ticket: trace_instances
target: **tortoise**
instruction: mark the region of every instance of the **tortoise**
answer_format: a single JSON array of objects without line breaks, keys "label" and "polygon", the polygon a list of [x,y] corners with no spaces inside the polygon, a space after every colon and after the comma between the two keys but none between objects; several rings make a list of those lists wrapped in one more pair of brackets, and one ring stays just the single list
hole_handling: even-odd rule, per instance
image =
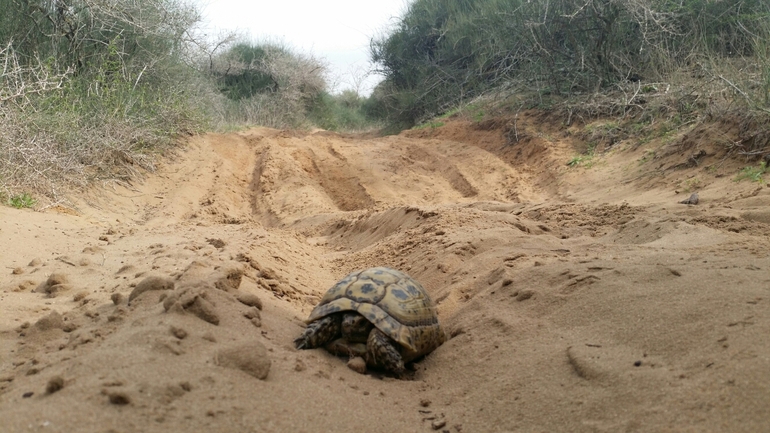
[{"label": "tortoise", "polygon": [[298,350],[324,347],[337,356],[363,357],[368,367],[384,370],[400,375],[404,372],[405,363],[428,354],[442,344],[447,339],[438,321],[436,306],[421,284],[403,272],[385,267],[374,267],[349,274],[330,288],[310,314],[305,331],[294,342]]}]

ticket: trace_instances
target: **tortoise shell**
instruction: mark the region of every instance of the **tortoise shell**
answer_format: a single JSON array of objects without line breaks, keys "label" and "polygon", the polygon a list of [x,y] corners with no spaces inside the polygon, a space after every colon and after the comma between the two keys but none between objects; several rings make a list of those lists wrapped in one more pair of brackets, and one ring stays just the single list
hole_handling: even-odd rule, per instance
[{"label": "tortoise shell", "polygon": [[396,270],[384,267],[375,267],[349,274],[329,289],[307,319],[307,324],[332,314],[345,311],[354,311],[362,315],[376,327],[401,346],[401,354],[405,362],[427,354],[442,344],[446,338],[438,320],[436,306],[421,284],[404,273]]}]

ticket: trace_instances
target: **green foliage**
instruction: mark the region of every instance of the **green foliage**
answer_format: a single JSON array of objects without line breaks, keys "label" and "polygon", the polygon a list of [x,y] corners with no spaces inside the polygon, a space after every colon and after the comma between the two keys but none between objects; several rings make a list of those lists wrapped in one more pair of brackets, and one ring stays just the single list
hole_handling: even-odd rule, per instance
[{"label": "green foliage", "polygon": [[257,42],[241,41],[210,57],[207,74],[216,83],[220,94],[224,96],[219,102],[222,108],[216,115],[218,123],[226,125],[256,124],[279,128],[308,126],[309,117],[314,110],[321,123],[327,122],[322,113],[317,112],[324,104],[327,84],[325,78],[325,66],[323,62],[313,57],[293,50],[283,45],[270,42]]},{"label": "green foliage", "polygon": [[321,128],[329,130],[337,130],[339,126],[334,112],[340,108],[333,96],[325,92],[324,92],[316,96],[310,106],[309,117],[313,123]]},{"label": "green foliage", "polygon": [[585,155],[577,155],[570,159],[567,163],[567,165],[571,167],[577,167],[579,166],[589,157]]},{"label": "green foliage", "polygon": [[368,115],[365,107],[368,99],[360,96],[355,92],[351,90],[347,90],[338,95],[332,95],[325,92],[321,94],[313,100],[308,116],[309,120],[314,124],[324,129],[335,131],[363,131],[375,129],[380,126],[378,120]]},{"label": "green foliage", "polygon": [[284,52],[282,48],[263,45],[257,45],[243,42],[232,46],[225,55],[229,61],[229,68],[224,71],[213,71],[219,82],[220,91],[233,101],[251,97],[259,93],[269,93],[278,90],[278,81],[266,69],[264,64],[268,59],[271,48]]},{"label": "green foliage", "polygon": [[757,166],[749,167],[744,167],[734,180],[737,182],[744,180],[749,180],[753,182],[763,183],[764,181],[763,175],[768,172],[767,162],[763,161]]},{"label": "green foliage", "polygon": [[129,2],[94,2],[86,0],[73,0],[66,2],[40,2],[32,0],[0,0],[0,65],[0,103],[0,179],[9,190],[30,189],[50,195],[69,186],[83,186],[95,179],[131,178],[139,167],[152,169],[151,154],[162,151],[178,135],[199,130],[203,124],[205,104],[199,103],[200,77],[187,63],[187,37],[200,16],[194,8],[176,0],[140,0]]},{"label": "green foliage", "polygon": [[[371,41],[371,57],[386,79],[373,95],[381,112],[393,123],[411,126],[444,111],[448,108],[503,83],[516,82],[523,88],[536,91],[542,104],[544,97],[607,89],[626,81],[661,80],[671,72],[705,58],[719,63],[718,57],[755,56],[767,52],[765,41],[770,34],[770,6],[765,0],[725,1],[697,0],[560,0],[548,1],[504,0],[414,0],[392,32]],[[643,94],[657,91],[654,85],[648,84],[638,90]],[[770,84],[766,84],[765,93],[770,100]]]},{"label": "green foliage", "polygon": [[18,209],[25,208],[30,208],[34,207],[37,202],[30,194],[26,193],[22,193],[20,194],[11,196],[8,201],[8,205]]},{"label": "green foliage", "polygon": [[575,167],[582,166],[586,168],[589,168],[593,166],[596,146],[596,143],[589,143],[585,152],[581,154],[575,156],[567,162],[567,165],[574,168]]}]

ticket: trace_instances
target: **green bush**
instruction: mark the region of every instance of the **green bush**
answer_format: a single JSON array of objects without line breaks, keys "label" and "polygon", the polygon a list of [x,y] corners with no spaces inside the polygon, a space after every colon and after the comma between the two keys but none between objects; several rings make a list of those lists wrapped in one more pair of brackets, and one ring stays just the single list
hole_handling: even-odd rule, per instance
[{"label": "green bush", "polygon": [[768,167],[766,161],[761,161],[759,166],[751,167],[744,167],[734,180],[737,182],[743,180],[749,180],[754,182],[763,183],[764,181],[763,175],[768,172]]},{"label": "green bush", "polygon": [[310,110],[308,114],[309,120],[319,127],[329,130],[350,132],[372,130],[377,128],[381,125],[376,117],[369,116],[364,108],[369,98],[362,97],[352,90],[346,90],[338,95],[331,95],[325,92],[319,95],[313,102]]},{"label": "green bush", "polygon": [[230,48],[219,62],[227,62],[228,70],[216,70],[212,71],[219,81],[220,91],[233,101],[251,97],[259,93],[270,93],[278,90],[278,83],[276,77],[271,76],[264,63],[270,60],[271,48],[285,54],[284,50],[279,47],[273,47],[262,45],[257,45],[241,42]]},{"label": "green bush", "polygon": [[[727,1],[693,0],[559,0],[547,1],[509,0],[416,0],[411,4],[392,32],[371,41],[371,58],[385,78],[379,94],[375,92],[378,109],[385,112],[391,122],[410,125],[440,113],[462,101],[502,84],[516,83],[523,89],[537,90],[540,95],[559,95],[600,91],[625,81],[662,80],[674,71],[706,62],[719,66],[723,57],[765,56],[765,83],[769,82],[766,41],[770,35],[770,4],[763,0]],[[770,92],[770,85],[765,84],[765,96]]]},{"label": "green bush", "polygon": [[11,197],[8,202],[9,205],[13,207],[18,209],[25,208],[30,208],[34,207],[37,202],[31,195],[25,192]]}]

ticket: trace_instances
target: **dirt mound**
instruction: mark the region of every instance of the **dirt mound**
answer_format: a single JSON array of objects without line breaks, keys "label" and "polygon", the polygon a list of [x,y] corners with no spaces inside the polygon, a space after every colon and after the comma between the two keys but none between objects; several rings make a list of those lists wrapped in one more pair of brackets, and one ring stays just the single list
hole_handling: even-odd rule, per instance
[{"label": "dirt mound", "polygon": [[[6,275],[0,280],[0,413],[5,431],[341,431],[762,431],[770,394],[769,301],[770,189],[762,184],[732,181],[738,162],[709,168],[716,151],[713,134],[693,130],[676,143],[619,141],[580,167],[566,164],[586,147],[576,130],[540,113],[526,112],[517,117],[478,123],[458,121],[383,138],[254,129],[243,133],[194,137],[177,158],[140,183],[113,185],[83,196],[75,209],[42,213],[0,207],[0,241],[14,250],[0,257]],[[408,381],[377,372],[357,373],[343,360],[321,350],[296,350],[292,343],[304,327],[304,319],[329,286],[350,271],[375,266],[389,266],[409,273],[430,291],[450,340],[413,366]],[[697,189],[698,205],[680,204]],[[706,153],[687,163],[702,148]]]}]

